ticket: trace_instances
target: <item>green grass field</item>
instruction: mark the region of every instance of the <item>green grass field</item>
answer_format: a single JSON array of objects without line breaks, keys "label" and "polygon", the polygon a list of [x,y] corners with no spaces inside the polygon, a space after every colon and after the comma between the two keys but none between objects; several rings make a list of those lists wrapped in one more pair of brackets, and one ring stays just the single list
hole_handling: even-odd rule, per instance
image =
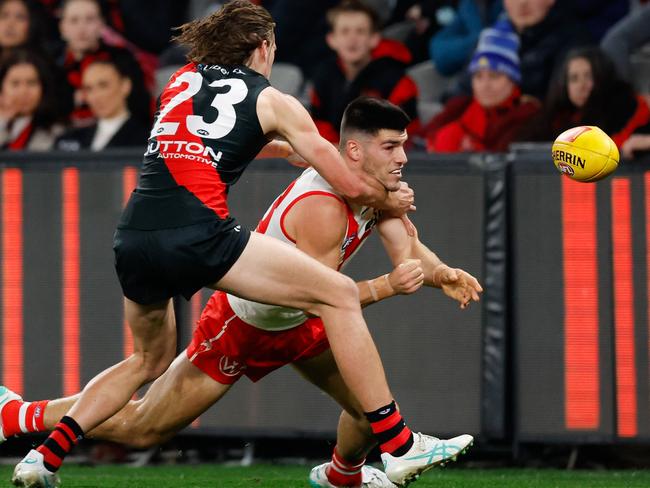
[{"label": "green grass field", "polygon": [[[238,488],[261,487],[280,488],[309,487],[306,478],[309,471],[308,467],[258,466],[247,468],[238,468],[209,465],[193,466],[184,465],[172,467],[167,466],[140,468],[132,468],[116,466],[95,468],[68,466],[62,469],[63,488],[99,487],[104,488],[136,488],[143,487],[166,488],[188,488],[197,487]],[[569,488],[646,488],[650,486],[650,471],[571,471],[504,469],[495,470],[453,469],[430,471],[411,487],[417,488]],[[8,486],[12,468],[3,466],[0,470],[0,486]]]}]

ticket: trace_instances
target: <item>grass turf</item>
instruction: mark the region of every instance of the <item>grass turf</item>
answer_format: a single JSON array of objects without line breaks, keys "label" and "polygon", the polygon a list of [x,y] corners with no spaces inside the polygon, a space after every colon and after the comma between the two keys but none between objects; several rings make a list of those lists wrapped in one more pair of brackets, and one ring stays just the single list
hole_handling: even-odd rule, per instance
[{"label": "grass turf", "polygon": [[[307,487],[308,467],[259,465],[247,468],[212,465],[190,466],[189,465],[136,468],[113,466],[93,468],[87,467],[66,466],[61,473],[64,488],[98,487],[105,488],[130,488],[151,487],[158,488],[197,487],[242,488],[257,487],[282,488]],[[650,486],[650,471],[574,471],[507,469],[484,470],[451,468],[431,471],[425,474],[413,487],[418,488],[434,487],[439,488],[628,488],[646,488]],[[0,472],[0,486],[7,486],[12,467],[1,467]]]}]

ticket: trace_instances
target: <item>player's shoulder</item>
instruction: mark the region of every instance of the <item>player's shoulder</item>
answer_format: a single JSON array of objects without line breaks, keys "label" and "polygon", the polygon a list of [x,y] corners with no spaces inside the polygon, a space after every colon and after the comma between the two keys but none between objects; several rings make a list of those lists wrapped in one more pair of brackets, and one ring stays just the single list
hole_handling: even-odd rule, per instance
[{"label": "player's shoulder", "polygon": [[321,250],[336,246],[344,236],[347,228],[348,217],[347,208],[344,201],[334,194],[324,191],[314,190],[300,195],[292,204],[285,216],[284,223],[285,227],[296,239],[296,244],[307,242],[317,245]]},{"label": "player's shoulder", "polygon": [[258,104],[259,103],[267,104],[275,109],[288,109],[302,107],[299,101],[293,96],[286,94],[271,86],[268,86],[260,92]]},{"label": "player's shoulder", "polygon": [[265,134],[277,131],[279,127],[285,125],[290,121],[298,121],[309,116],[305,109],[295,97],[285,94],[269,85],[261,91],[257,100],[257,115]]},{"label": "player's shoulder", "polygon": [[314,223],[321,226],[324,223],[333,223],[339,221],[347,221],[348,207],[343,198],[333,190],[329,184],[312,168],[308,168],[297,181],[295,187],[295,192],[289,211],[303,219],[310,224]]}]

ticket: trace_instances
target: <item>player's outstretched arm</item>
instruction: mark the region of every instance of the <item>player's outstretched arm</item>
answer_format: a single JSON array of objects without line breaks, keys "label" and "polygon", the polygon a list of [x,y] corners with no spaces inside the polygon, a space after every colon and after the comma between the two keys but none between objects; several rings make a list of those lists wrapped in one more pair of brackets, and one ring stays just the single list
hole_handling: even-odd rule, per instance
[{"label": "player's outstretched arm", "polygon": [[473,301],[478,301],[483,290],[477,279],[462,269],[449,267],[439,259],[437,255],[424,245],[419,239],[416,231],[413,236],[409,236],[401,220],[394,218],[387,218],[379,222],[378,229],[383,244],[394,265],[402,262],[406,259],[420,259],[424,277],[424,285],[441,288],[446,295],[460,303],[461,308],[466,308]]}]

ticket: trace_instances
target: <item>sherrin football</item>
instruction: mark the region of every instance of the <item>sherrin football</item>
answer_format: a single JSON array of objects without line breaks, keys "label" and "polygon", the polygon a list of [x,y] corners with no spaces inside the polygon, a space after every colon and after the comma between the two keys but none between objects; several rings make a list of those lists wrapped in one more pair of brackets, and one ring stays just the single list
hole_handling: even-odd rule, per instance
[{"label": "sherrin football", "polygon": [[552,156],[554,164],[560,172],[574,180],[584,182],[592,182],[600,180],[606,177],[616,170],[619,160],[619,151],[613,140],[603,131],[599,128],[594,126],[580,126],[568,130],[559,135],[552,146]]}]

